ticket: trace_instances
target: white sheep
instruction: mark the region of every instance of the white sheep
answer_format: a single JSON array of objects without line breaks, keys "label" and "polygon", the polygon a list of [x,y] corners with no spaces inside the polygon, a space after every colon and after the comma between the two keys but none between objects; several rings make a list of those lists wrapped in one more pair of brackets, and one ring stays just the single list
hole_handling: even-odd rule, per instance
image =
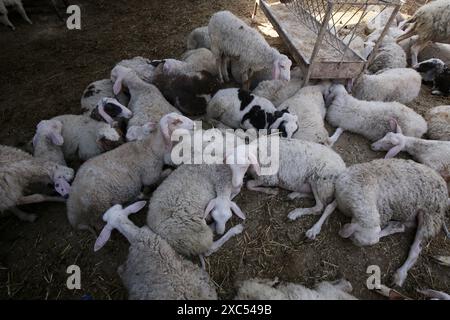
[{"label": "white sheep", "polygon": [[62,133],[62,122],[55,120],[44,120],[38,123],[36,131],[32,141],[33,147],[33,153],[34,157],[42,159],[48,161],[54,162],[59,164],[65,166],[66,164],[62,147],[64,140]]},{"label": "white sheep", "polygon": [[221,11],[214,14],[211,18],[208,27],[211,43],[211,50],[216,57],[219,71],[219,77],[221,81],[229,81],[228,70],[227,71],[229,59],[238,57],[241,73],[240,79],[246,89],[250,88],[250,81],[252,74],[266,68],[272,68],[272,79],[276,80],[278,79],[290,81],[290,68],[293,62],[286,56],[281,54],[275,49],[270,47],[261,34],[257,31],[247,25],[241,20],[228,11]]},{"label": "white sheep", "polygon": [[81,109],[83,113],[90,115],[94,110],[98,109],[99,104],[103,98],[115,98],[117,102],[121,105],[125,107],[129,104],[129,97],[124,93],[120,93],[116,96],[113,92],[113,82],[109,79],[104,79],[90,83],[83,92],[81,99]]},{"label": "white sheep", "polygon": [[327,281],[324,281],[317,284],[314,289],[310,289],[302,285],[293,283],[279,283],[278,279],[273,280],[256,278],[254,279],[244,281],[238,285],[238,291],[235,299],[238,300],[357,300],[354,296],[349,293],[353,290],[351,283],[343,279],[331,282]]},{"label": "white sheep", "polygon": [[86,161],[79,169],[72,184],[71,193],[67,203],[67,213],[70,224],[75,228],[92,230],[91,226],[97,226],[101,221],[101,214],[114,204],[124,203],[135,200],[140,193],[142,187],[153,184],[159,181],[161,177],[165,154],[171,151],[172,143],[170,138],[173,131],[178,128],[193,129],[193,122],[187,118],[178,114],[172,113],[162,117],[157,128],[146,139],[125,144],[113,150]]},{"label": "white sheep", "polygon": [[156,66],[152,61],[146,58],[139,56],[129,59],[125,59],[116,64],[116,66],[120,66],[128,68],[134,71],[140,79],[150,83],[154,75]]},{"label": "white sheep", "polygon": [[400,103],[408,103],[414,100],[419,94],[421,87],[422,79],[419,73],[413,69],[409,68],[396,68],[392,69],[384,70],[382,72],[375,74],[362,74],[360,78],[355,83],[352,90],[354,97],[360,100],[377,101],[382,101],[387,102],[392,101],[396,101]]},{"label": "white sheep", "polygon": [[30,24],[32,24],[32,22],[29,18],[23,6],[22,1],[23,0],[0,0],[0,22],[4,24],[5,26],[9,27],[13,30],[15,30],[15,28],[8,18],[8,11],[6,7],[10,6],[14,6],[24,20]]},{"label": "white sheep", "polygon": [[[368,57],[372,52],[376,42],[377,42],[381,34],[384,29],[384,27],[375,30],[370,34],[367,37],[365,43],[364,41],[364,46],[363,57],[367,59]],[[387,32],[383,38],[382,43],[396,42],[395,41],[395,39],[405,33],[404,31],[397,27],[391,26],[387,31]]]},{"label": "white sheep", "polygon": [[411,18],[407,20],[403,27],[404,30],[406,27],[405,34],[397,38],[397,42],[407,39],[415,35],[418,36],[417,40],[411,47],[411,63],[414,67],[418,62],[418,53],[430,42],[450,43],[450,2],[447,0],[437,0],[428,3],[419,8]]},{"label": "white sheep", "polygon": [[372,141],[380,140],[390,129],[389,121],[394,118],[403,129],[405,135],[416,137],[420,137],[427,132],[427,123],[422,117],[411,109],[402,104],[395,102],[366,101],[357,99],[348,94],[344,86],[340,84],[335,84],[330,88],[330,92],[326,98],[326,105],[329,106],[327,112],[326,119],[330,125],[338,128],[333,136],[332,142],[336,141],[341,133],[346,130],[359,134]]},{"label": "white sheep", "polygon": [[118,268],[118,272],[129,294],[128,298],[132,300],[178,300],[185,299],[189,300],[212,299],[217,299],[217,294],[207,272],[175,252],[173,248],[162,238],[146,226],[139,228],[128,219],[128,215],[140,211],[145,205],[146,201],[140,201],[124,208],[119,204],[113,206],[104,213],[103,220],[107,223],[100,234],[95,244],[94,251],[99,250],[108,240],[112,231],[116,229],[125,236],[131,244],[126,262]]},{"label": "white sheep", "polygon": [[[450,182],[450,141],[428,140],[413,137],[403,136],[401,127],[393,120],[391,124],[393,130],[380,140],[375,142],[371,146],[372,150],[377,151],[388,151],[385,158],[391,158],[396,156],[399,152],[404,151],[410,154],[414,160],[426,165],[435,170],[448,182]],[[450,189],[450,184],[447,185]]]},{"label": "white sheep", "polygon": [[277,108],[286,100],[291,97],[300,90],[303,85],[304,81],[301,69],[298,66],[291,71],[291,78],[288,82],[281,80],[266,80],[259,82],[255,89],[251,92],[256,96],[262,97],[267,99],[273,103]]},{"label": "white sheep", "polygon": [[208,26],[202,26],[204,27],[199,27],[195,29],[188,35],[187,40],[187,49],[190,50],[202,48],[210,49],[211,46],[209,33],[208,30]]},{"label": "white sheep", "polygon": [[405,68],[407,65],[406,54],[402,47],[396,43],[392,40],[383,40],[375,54],[373,59],[368,66],[367,70],[371,73],[376,73],[383,70],[397,68]]},{"label": "white sheep", "polygon": [[34,183],[44,184],[53,183],[56,189],[62,196],[66,197],[69,193],[70,185],[67,183],[72,180],[74,175],[74,170],[65,166],[61,166],[56,163],[34,158],[28,154],[15,148],[6,146],[0,145],[0,213],[6,211],[10,211],[16,215],[19,219],[31,222],[35,220],[37,215],[25,213],[15,206],[49,201],[64,202],[65,198],[55,197],[40,194],[24,195],[26,187]]},{"label": "white sheep", "polygon": [[428,130],[427,134],[430,139],[450,141],[450,105],[443,105],[432,108],[426,113],[425,118],[428,124]]},{"label": "white sheep", "polygon": [[188,65],[184,67],[189,71],[197,72],[200,71],[206,71],[215,76],[219,75],[218,74],[218,70],[215,57],[213,53],[209,49],[203,48],[191,50],[185,52],[180,58]]},{"label": "white sheep", "polygon": [[133,113],[132,118],[128,121],[127,132],[127,141],[141,140],[146,137],[146,133],[145,126],[150,123],[157,124],[164,115],[178,111],[164,97],[157,87],[151,84],[147,83],[140,79],[134,71],[128,68],[121,66],[116,66],[111,72],[111,78],[114,83],[113,92],[117,94],[126,90],[129,92],[131,98],[128,107]]},{"label": "white sheep", "polygon": [[[291,140],[281,139],[279,151],[279,169],[277,173],[273,175],[262,175],[257,178],[251,170],[250,172],[254,180],[249,180],[246,185],[249,190],[257,191],[275,195],[277,191],[269,187],[280,187],[292,191],[288,198],[293,199],[307,197],[314,197],[316,203],[314,207],[308,208],[298,208],[292,211],[288,215],[288,219],[295,220],[304,215],[317,215],[322,213],[326,214],[335,210],[334,195],[334,183],[339,174],[345,170],[346,166],[344,162],[340,156],[330,148],[320,144],[306,141],[293,139]],[[308,237],[314,238],[316,235],[307,233]]]},{"label": "white sheep", "polygon": [[291,114],[286,110],[279,111],[275,107],[269,100],[255,95],[244,89],[230,88],[218,91],[209,102],[207,106],[207,117],[210,119],[215,119],[232,128],[255,129],[264,129],[273,130],[278,129],[283,137],[291,138],[298,128],[297,120],[297,116]]},{"label": "white sheep", "polygon": [[352,218],[351,223],[345,224],[338,233],[345,238],[350,238],[357,245],[364,246],[377,244],[382,237],[392,234],[405,231],[406,227],[418,224],[416,234],[407,259],[394,275],[394,283],[401,287],[407,276],[407,272],[416,262],[421,250],[422,242],[434,237],[441,229],[447,208],[448,191],[446,183],[438,173],[426,166],[410,160],[394,159],[384,159],[353,165],[340,175],[336,181],[336,200],[339,211]]}]

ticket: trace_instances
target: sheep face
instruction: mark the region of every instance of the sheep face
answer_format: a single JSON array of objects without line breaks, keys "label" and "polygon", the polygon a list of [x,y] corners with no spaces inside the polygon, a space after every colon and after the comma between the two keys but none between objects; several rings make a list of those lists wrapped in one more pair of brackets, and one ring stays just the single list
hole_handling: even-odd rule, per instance
[{"label": "sheep face", "polygon": [[68,167],[63,166],[59,165],[55,165],[53,169],[52,180],[53,181],[55,190],[62,196],[64,197],[68,197],[70,190],[70,186],[69,182],[73,180],[74,176],[74,170]]},{"label": "sheep face", "polygon": [[357,223],[348,223],[343,226],[339,232],[339,235],[344,238],[349,238],[355,245],[360,246],[366,246],[373,245],[379,242],[380,237],[381,227],[380,226],[372,227],[363,227]]},{"label": "sheep face", "polygon": [[91,114],[91,118],[100,121],[104,121],[110,124],[113,123],[113,119],[119,118],[123,118],[128,119],[132,117],[132,111],[120,103],[117,99],[104,97],[98,102],[97,107],[93,110]]},{"label": "sheep face", "polygon": [[38,137],[45,137],[49,140],[55,145],[59,146],[63,145],[64,141],[62,134],[62,122],[55,120],[42,120],[37,126],[36,134],[33,138],[33,145],[35,146],[37,142]]},{"label": "sheep face", "polygon": [[433,58],[421,62],[414,66],[413,67],[416,71],[422,74],[422,77],[424,81],[428,81],[429,82],[434,81],[435,77],[439,74],[443,72],[445,68],[445,64],[442,60],[434,58]]},{"label": "sheep face", "polygon": [[281,136],[289,139],[297,132],[298,128],[297,120],[298,120],[297,116],[289,113],[284,113],[282,117],[281,118],[283,119],[279,126],[279,130],[281,131]]},{"label": "sheep face", "polygon": [[227,221],[232,217],[233,211],[240,219],[246,219],[245,214],[241,210],[236,203],[225,197],[219,197],[210,201],[205,211],[205,219],[210,213],[215,223],[215,230],[217,234],[222,234],[224,233]]},{"label": "sheep face", "polygon": [[156,127],[156,123],[150,122],[141,126],[131,126],[127,131],[126,136],[126,140],[129,141],[138,141],[142,140],[149,135],[150,135],[150,133],[154,131]]},{"label": "sheep face", "polygon": [[277,80],[290,81],[290,69],[292,65],[292,61],[285,55],[280,55],[280,57],[279,57],[274,60],[272,74],[274,80]]}]

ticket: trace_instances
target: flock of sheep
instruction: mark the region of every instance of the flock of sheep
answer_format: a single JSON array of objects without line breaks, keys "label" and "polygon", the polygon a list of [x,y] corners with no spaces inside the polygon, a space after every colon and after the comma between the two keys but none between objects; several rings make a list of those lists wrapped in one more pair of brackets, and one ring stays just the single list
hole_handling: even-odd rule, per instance
[{"label": "flock of sheep", "polygon": [[[383,237],[415,227],[417,231],[407,259],[394,275],[394,284],[402,286],[409,270],[417,260],[423,243],[432,238],[444,227],[449,203],[448,183],[450,179],[450,105],[429,109],[427,120],[405,105],[418,97],[423,76],[412,68],[407,68],[407,55],[394,39],[405,32],[395,24],[391,27],[368,70],[352,87],[352,96],[340,82],[322,81],[304,87],[300,68],[293,68],[289,58],[270,46],[259,33],[226,10],[212,15],[208,26],[195,29],[187,39],[188,50],[180,59],[149,60],[141,57],[120,61],[111,71],[110,78],[93,82],[84,91],[81,99],[82,115],[63,115],[38,123],[32,142],[33,155],[9,146],[0,146],[0,212],[10,211],[23,220],[32,221],[37,217],[22,211],[16,206],[46,201],[67,202],[67,219],[74,228],[91,231],[98,237],[93,250],[98,250],[105,245],[114,229],[120,231],[131,243],[127,260],[118,270],[131,299],[217,299],[216,290],[205,270],[188,258],[210,256],[231,238],[240,234],[244,228],[240,223],[226,231],[227,221],[234,215],[245,220],[245,214],[233,199],[241,190],[247,172],[246,188],[274,195],[277,187],[290,190],[289,199],[308,197],[316,199],[312,208],[298,208],[287,214],[292,221],[306,215],[322,215],[305,234],[310,240],[318,237],[324,222],[337,209],[352,219],[338,233],[360,246],[374,245]],[[256,135],[249,144],[236,132],[237,147],[224,156],[224,164],[183,164],[174,169],[170,155],[175,143],[170,137],[177,128],[194,132],[194,121],[186,116],[204,120],[217,128],[208,129],[222,136],[228,128],[280,130],[280,168],[274,175],[260,175]],[[348,281],[322,282],[315,289],[264,279],[252,279],[238,284],[237,299],[356,299],[350,294],[352,287]],[[450,42],[450,19],[442,20],[439,16],[450,17],[450,0],[436,0],[418,10],[414,17],[402,23],[417,34],[411,48],[412,61],[422,58],[417,48],[423,40],[421,30],[431,27],[433,36],[440,30],[440,40]],[[348,167],[332,147],[344,130],[357,133],[372,141],[372,150],[387,151],[386,158]],[[439,80],[449,75],[444,60],[430,57],[413,67],[434,83],[435,94],[449,94]],[[139,229],[127,216],[144,208],[146,204],[143,186],[158,185],[149,201],[146,225]],[[44,184],[52,183],[60,196],[31,192],[27,186],[37,183]],[[361,54],[375,41],[379,30],[375,30],[364,42]],[[416,161],[391,159],[401,151],[409,153]],[[85,161],[76,173],[65,163],[73,160]],[[421,22],[421,16],[431,16],[445,26]],[[338,130],[330,137],[325,127],[324,120]],[[440,298],[450,296],[430,290],[426,294]],[[214,234],[223,235],[214,242]],[[431,140],[422,139],[426,133]]]}]

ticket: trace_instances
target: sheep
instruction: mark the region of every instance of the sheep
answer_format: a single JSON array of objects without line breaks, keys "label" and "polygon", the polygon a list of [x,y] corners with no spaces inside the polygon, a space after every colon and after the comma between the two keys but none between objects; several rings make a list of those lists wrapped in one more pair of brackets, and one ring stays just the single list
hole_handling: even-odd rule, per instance
[{"label": "sheep", "polygon": [[68,182],[72,180],[74,175],[74,170],[56,163],[34,158],[30,155],[16,148],[0,145],[0,212],[9,211],[13,213],[21,220],[32,222],[38,217],[34,214],[29,214],[20,210],[15,206],[48,201],[64,202],[65,198],[48,196],[41,194],[24,195],[27,185],[35,183],[40,183],[44,184],[53,183],[56,191],[66,198],[70,188]]},{"label": "sheep", "polygon": [[407,65],[406,54],[402,47],[396,43],[388,40],[384,40],[379,47],[372,61],[368,66],[367,70],[371,73],[376,73],[382,70],[397,68],[405,68]]},{"label": "sheep", "polygon": [[[376,42],[377,42],[384,28],[379,28],[374,31],[369,35],[368,35],[364,44],[363,57],[367,59],[372,52]],[[404,34],[404,32],[400,28],[396,27],[393,26],[388,29],[386,34],[385,35],[382,40],[382,44],[394,43],[396,38]],[[404,55],[405,53],[401,54]]]},{"label": "sheep", "polygon": [[[147,217],[147,225],[156,233],[166,240],[177,252],[187,256],[209,255],[215,252],[230,238],[241,233],[243,229],[242,225],[238,225],[230,229],[218,240],[213,242],[213,230],[218,234],[224,234],[226,221],[231,217],[233,211],[240,219],[245,219],[245,215],[231,199],[239,192],[240,186],[234,187],[232,183],[233,171],[228,165],[211,165],[207,164],[197,165],[184,164],[173,171],[170,175],[154,192],[150,201]],[[210,228],[205,219],[210,216],[214,221]]]},{"label": "sheep", "polygon": [[302,73],[300,68],[296,66],[291,72],[291,78],[289,82],[281,80],[265,80],[260,82],[252,92],[256,96],[268,99],[270,101],[277,107],[278,107],[286,100],[291,97],[300,90],[303,85],[304,81]]},{"label": "sheep", "polygon": [[437,106],[429,110],[425,116],[428,124],[428,130],[427,134],[430,139],[437,140],[441,140],[450,141],[450,105]]},{"label": "sheep", "polygon": [[49,120],[62,123],[62,129],[61,131],[64,142],[62,145],[62,150],[66,160],[87,160],[100,154],[116,147],[123,143],[122,133],[120,129],[111,126],[104,122],[97,121],[85,115],[75,115],[68,114],[55,117]]},{"label": "sheep", "polygon": [[124,93],[120,93],[116,96],[114,95],[113,90],[113,82],[109,79],[105,79],[91,82],[83,92],[81,99],[81,108],[82,112],[86,114],[90,114],[97,108],[100,101],[104,98],[115,98],[122,106],[127,106],[129,102],[129,97]]},{"label": "sheep", "polygon": [[[345,170],[346,166],[344,162],[340,156],[330,148],[316,143],[306,141],[281,139],[279,151],[279,169],[277,173],[273,175],[262,175],[257,178],[252,170],[250,173],[255,180],[249,180],[246,185],[249,190],[262,192],[275,195],[278,191],[266,187],[280,187],[292,191],[289,195],[290,199],[309,197],[313,196],[316,202],[315,206],[311,208],[298,208],[290,212],[287,217],[291,220],[295,220],[302,216],[312,214],[317,215],[323,211],[325,215],[335,210],[336,205],[333,201],[334,197],[334,183],[339,174]],[[306,235],[311,238],[314,238],[313,230]]]},{"label": "sheep", "polygon": [[423,61],[415,65],[414,69],[422,74],[424,81],[433,81],[432,95],[437,95],[450,96],[450,68],[440,59],[433,58],[428,60]]},{"label": "sheep", "polygon": [[204,27],[199,27],[195,29],[188,35],[187,40],[187,49],[190,50],[202,48],[210,49],[211,45],[210,38],[208,30],[208,26],[202,26]]},{"label": "sheep", "polygon": [[[418,55],[418,62],[419,62],[433,58],[441,59],[446,65],[450,65],[450,44],[436,43],[432,43],[427,45],[424,49],[422,49]],[[399,42],[399,44],[403,49],[406,53],[408,58],[410,58],[410,53],[411,47],[417,40],[417,35]]]},{"label": "sheep", "polygon": [[437,0],[426,4],[419,8],[411,18],[406,21],[402,28],[406,33],[396,39],[397,43],[416,35],[418,36],[417,40],[411,47],[411,63],[414,67],[418,62],[418,53],[430,42],[450,43],[450,2],[447,0]]},{"label": "sheep", "polygon": [[422,81],[420,74],[414,70],[409,68],[396,68],[392,69],[388,69],[376,74],[362,74],[360,78],[355,83],[352,90],[354,97],[360,100],[375,101],[382,101],[387,102],[394,101],[405,104],[411,102],[419,95]]},{"label": "sheep", "polygon": [[395,157],[400,151],[405,151],[411,155],[413,159],[428,166],[436,171],[449,183],[448,186],[450,188],[450,141],[427,140],[411,137],[403,136],[401,127],[393,119],[391,122],[392,132],[387,133],[385,137],[375,142],[371,146],[372,150],[377,151],[388,151],[385,158],[390,158]]},{"label": "sheep", "polygon": [[341,133],[346,130],[359,134],[372,141],[380,140],[390,129],[389,120],[394,119],[400,124],[404,131],[405,135],[416,137],[421,137],[427,130],[427,123],[422,117],[411,109],[402,104],[395,102],[366,101],[357,99],[348,94],[344,86],[340,84],[335,84],[331,86],[330,91],[326,98],[326,105],[329,106],[327,112],[326,119],[329,124],[338,128],[332,139],[330,138],[332,143],[336,141]]},{"label": "sheep", "polygon": [[127,59],[123,60],[116,64],[116,66],[120,66],[128,68],[134,71],[139,78],[147,82],[151,83],[154,75],[157,64],[155,66],[154,62],[146,58],[139,56],[133,57],[135,58]]},{"label": "sheep", "polygon": [[86,161],[80,168],[72,184],[71,193],[67,203],[67,213],[70,224],[75,228],[93,231],[92,226],[97,226],[101,222],[100,215],[113,205],[135,200],[140,193],[142,187],[156,183],[161,177],[165,154],[170,151],[172,144],[170,137],[174,130],[180,128],[192,129],[193,125],[192,121],[185,117],[175,113],[171,113],[162,117],[159,123],[159,127],[143,140],[127,143],[113,150]]},{"label": "sheep", "polygon": [[219,78],[221,82],[229,80],[227,69],[229,58],[238,58],[240,64],[241,74],[240,79],[243,84],[245,89],[249,89],[250,85],[249,81],[254,73],[269,67],[272,67],[272,79],[276,80],[280,79],[286,81],[290,81],[290,69],[292,62],[287,56],[280,54],[278,50],[270,47],[261,34],[247,25],[241,20],[228,11],[221,11],[214,14],[211,18],[208,27],[211,43],[211,50],[216,57],[219,71]]},{"label": "sheep", "polygon": [[190,116],[194,116],[203,115],[206,111],[207,105],[211,98],[220,88],[220,84],[216,77],[205,71],[197,72],[175,74],[166,74],[162,73],[155,76],[153,83],[161,92],[167,100],[183,113]]},{"label": "sheep", "polygon": [[[216,64],[216,60],[214,54],[209,50],[205,48],[198,48],[200,49],[190,50],[184,53],[181,58],[190,68],[191,71],[206,71],[214,76],[218,76],[218,69]],[[184,67],[187,68],[189,67]]]},{"label": "sheep", "polygon": [[64,142],[64,139],[62,135],[62,122],[55,120],[44,120],[38,123],[36,131],[32,141],[33,147],[33,153],[34,157],[53,162],[57,163],[61,165],[66,166],[66,162],[64,158],[64,154],[62,150],[62,146]]},{"label": "sheep", "polygon": [[279,129],[283,137],[291,138],[298,128],[297,120],[297,116],[290,114],[288,110],[277,110],[273,104],[268,100],[264,98],[256,96],[245,89],[230,88],[218,91],[210,101],[207,106],[207,117],[210,119],[215,119],[220,121],[226,125],[233,128],[254,129],[266,129],[270,130]]},{"label": "sheep", "polygon": [[156,86],[145,82],[139,78],[135,72],[128,68],[121,66],[116,66],[111,72],[111,78],[114,83],[113,91],[115,95],[127,89],[131,97],[128,107],[134,113],[128,123],[126,136],[128,141],[143,140],[146,136],[145,126],[151,123],[156,124],[164,115],[178,111],[168,102],[161,93]]},{"label": "sheep", "polygon": [[335,196],[339,211],[351,217],[352,221],[342,227],[339,233],[342,238],[350,238],[357,245],[364,246],[373,245],[379,242],[380,238],[391,234],[404,231],[407,226],[415,225],[417,219],[417,229],[415,238],[406,261],[396,272],[393,279],[396,285],[402,286],[407,276],[407,272],[415,263],[421,250],[422,242],[435,236],[442,226],[447,208],[448,193],[446,184],[442,177],[432,169],[426,166],[410,160],[394,159],[382,159],[354,165],[350,167],[336,179]]},{"label": "sheep", "polygon": [[123,105],[115,98],[102,97],[98,102],[96,108],[89,113],[84,113],[89,115],[92,119],[99,121],[103,121],[113,126],[117,124],[117,125],[125,119],[131,118],[133,114],[128,108]]},{"label": "sheep", "polygon": [[329,82],[319,85],[303,87],[292,97],[283,102],[279,107],[279,109],[287,109],[292,114],[301,119],[298,124],[298,131],[291,137],[298,139],[329,145],[328,132],[325,128],[324,119],[326,112],[323,96],[328,90],[331,84]]},{"label": "sheep", "polygon": [[353,290],[351,283],[344,279],[330,282],[328,281],[323,281],[316,285],[314,289],[310,289],[300,284],[288,283],[279,283],[278,279],[273,280],[254,278],[256,279],[247,280],[240,283],[237,294],[235,298],[237,300],[358,300],[349,293]]},{"label": "sheep", "polygon": [[8,11],[6,7],[9,6],[14,6],[24,20],[30,24],[32,24],[32,22],[29,18],[23,6],[22,1],[23,0],[0,0],[0,22],[6,26],[11,28],[14,32],[15,28],[13,24],[12,24],[8,18]]},{"label": "sheep", "polygon": [[107,223],[100,234],[93,249],[97,252],[108,240],[112,231],[117,228],[131,244],[126,262],[118,268],[118,272],[129,294],[129,300],[164,300],[169,299],[178,300],[185,299],[192,300],[208,299],[217,300],[217,294],[207,272],[175,252],[171,246],[162,238],[146,226],[139,228],[128,219],[128,215],[140,211],[145,205],[146,201],[139,201],[124,208],[119,204],[114,205],[104,213],[103,220]]}]

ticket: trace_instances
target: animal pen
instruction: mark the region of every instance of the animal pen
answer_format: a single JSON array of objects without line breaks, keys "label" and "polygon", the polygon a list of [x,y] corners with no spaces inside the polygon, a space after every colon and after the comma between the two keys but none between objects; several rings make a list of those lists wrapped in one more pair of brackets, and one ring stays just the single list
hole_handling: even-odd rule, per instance
[{"label": "animal pen", "polygon": [[[367,67],[379,46],[390,25],[399,11],[401,4],[400,0],[285,0],[270,3],[266,0],[256,0],[252,19],[255,17],[258,5],[286,44],[293,57],[302,69],[305,75],[304,83],[307,84],[310,79],[345,79],[349,80],[357,78]],[[367,60],[349,47],[355,38],[363,20],[368,16],[374,6],[378,7],[379,12],[373,19],[377,18],[382,12],[390,14],[382,32]],[[340,37],[346,36],[350,39],[344,43]]]}]

